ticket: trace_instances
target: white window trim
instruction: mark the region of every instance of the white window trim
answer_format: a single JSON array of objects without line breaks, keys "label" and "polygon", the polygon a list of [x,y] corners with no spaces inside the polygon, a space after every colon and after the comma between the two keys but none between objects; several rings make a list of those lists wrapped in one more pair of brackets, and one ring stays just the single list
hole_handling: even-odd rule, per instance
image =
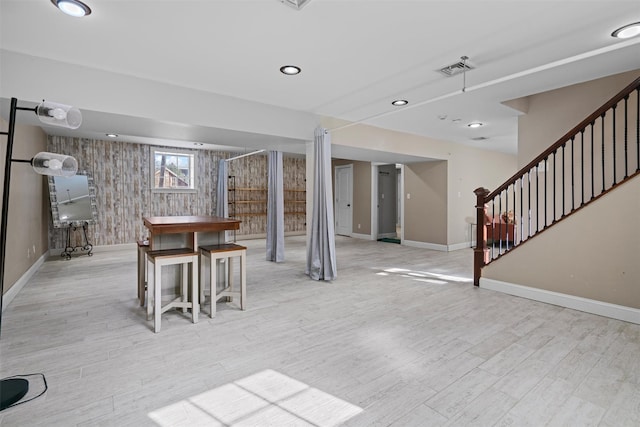
[{"label": "white window trim", "polygon": [[[151,149],[150,162],[150,183],[152,192],[157,193],[197,193],[196,182],[196,153],[192,151],[181,150],[168,147],[164,148],[158,147]],[[171,155],[177,155],[190,156],[191,160],[191,165],[190,188],[155,188],[155,159],[156,153],[165,153]]]}]

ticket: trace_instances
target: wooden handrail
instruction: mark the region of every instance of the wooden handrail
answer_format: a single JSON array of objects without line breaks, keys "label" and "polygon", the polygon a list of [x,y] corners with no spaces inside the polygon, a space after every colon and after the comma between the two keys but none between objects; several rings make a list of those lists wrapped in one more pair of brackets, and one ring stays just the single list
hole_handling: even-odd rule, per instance
[{"label": "wooden handrail", "polygon": [[508,179],[500,186],[489,194],[485,199],[490,200],[492,199],[537,165],[574,136],[584,129],[602,115],[640,86],[640,76],[608,101],[601,107],[569,131],[552,145],[547,149]]}]

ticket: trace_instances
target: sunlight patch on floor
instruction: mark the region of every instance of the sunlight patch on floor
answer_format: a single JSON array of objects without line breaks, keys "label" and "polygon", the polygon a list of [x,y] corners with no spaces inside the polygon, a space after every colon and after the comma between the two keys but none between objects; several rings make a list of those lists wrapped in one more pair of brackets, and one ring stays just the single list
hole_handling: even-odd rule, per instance
[{"label": "sunlight patch on floor", "polygon": [[361,408],[285,375],[273,370],[265,370],[258,373],[224,385],[184,400],[151,412],[147,415],[160,427],[195,426],[258,426],[263,425],[286,426],[337,426],[361,412]]},{"label": "sunlight patch on floor", "polygon": [[474,280],[472,278],[468,278],[437,273],[421,271],[417,271],[401,268],[388,268],[375,274],[379,275],[386,276],[396,275],[404,278],[408,278],[420,282],[441,285],[451,282],[462,283],[470,283]]}]

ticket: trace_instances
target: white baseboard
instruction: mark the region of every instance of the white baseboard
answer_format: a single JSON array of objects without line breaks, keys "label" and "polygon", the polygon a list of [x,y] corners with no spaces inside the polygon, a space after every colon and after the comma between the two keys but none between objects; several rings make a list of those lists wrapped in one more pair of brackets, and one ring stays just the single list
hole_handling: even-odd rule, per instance
[{"label": "white baseboard", "polygon": [[[104,252],[116,251],[130,249],[136,253],[137,249],[137,243],[125,243],[127,244],[105,245],[97,246],[93,246],[92,250],[92,254]],[[60,257],[64,249],[58,248],[49,249],[48,253],[48,257]],[[86,256],[88,251],[83,251],[79,249],[72,253],[72,258]]]},{"label": "white baseboard", "polygon": [[451,251],[459,250],[464,249],[470,249],[472,246],[470,242],[462,242],[464,243],[460,243],[451,245],[448,246],[448,250]]},{"label": "white baseboard", "polygon": [[2,310],[4,311],[9,305],[15,297],[42,265],[49,255],[46,251],[15,283],[3,296]]},{"label": "white baseboard", "polygon": [[623,306],[590,299],[525,286],[484,278],[480,278],[480,288],[492,290],[505,293],[512,295],[547,303],[615,319],[637,324],[640,324],[640,309]]},{"label": "white baseboard", "polygon": [[[252,234],[242,235],[236,234],[236,241],[245,240],[249,240],[266,239],[267,236],[266,233],[262,233],[258,234]],[[306,231],[291,231],[283,233],[285,237],[306,235]],[[230,233],[231,240],[233,237],[233,233]]]},{"label": "white baseboard", "polygon": [[436,244],[424,242],[415,241],[407,240],[402,240],[401,244],[411,247],[421,248],[445,252],[449,251],[447,245]]},{"label": "white baseboard", "polygon": [[373,235],[367,234],[352,233],[351,236],[351,237],[365,240],[369,240],[373,241],[374,239]]}]

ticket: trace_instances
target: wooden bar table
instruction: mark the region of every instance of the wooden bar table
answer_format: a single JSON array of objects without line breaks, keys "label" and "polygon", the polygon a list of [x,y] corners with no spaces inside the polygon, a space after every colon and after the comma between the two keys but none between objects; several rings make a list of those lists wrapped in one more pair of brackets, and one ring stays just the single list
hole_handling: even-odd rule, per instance
[{"label": "wooden bar table", "polygon": [[181,248],[187,247],[197,250],[199,245],[206,244],[215,244],[224,243],[224,231],[239,230],[241,221],[236,219],[232,219],[214,216],[156,216],[143,218],[144,225],[149,231],[149,250]]},{"label": "wooden bar table", "polygon": [[[143,218],[144,225],[149,231],[149,251],[155,250],[183,248],[190,248],[197,252],[200,245],[207,245],[225,243],[225,231],[238,230],[240,226],[241,220],[213,216],[156,216]],[[221,287],[225,286],[226,278],[219,268],[218,283]],[[204,287],[204,282],[199,285]]]}]

